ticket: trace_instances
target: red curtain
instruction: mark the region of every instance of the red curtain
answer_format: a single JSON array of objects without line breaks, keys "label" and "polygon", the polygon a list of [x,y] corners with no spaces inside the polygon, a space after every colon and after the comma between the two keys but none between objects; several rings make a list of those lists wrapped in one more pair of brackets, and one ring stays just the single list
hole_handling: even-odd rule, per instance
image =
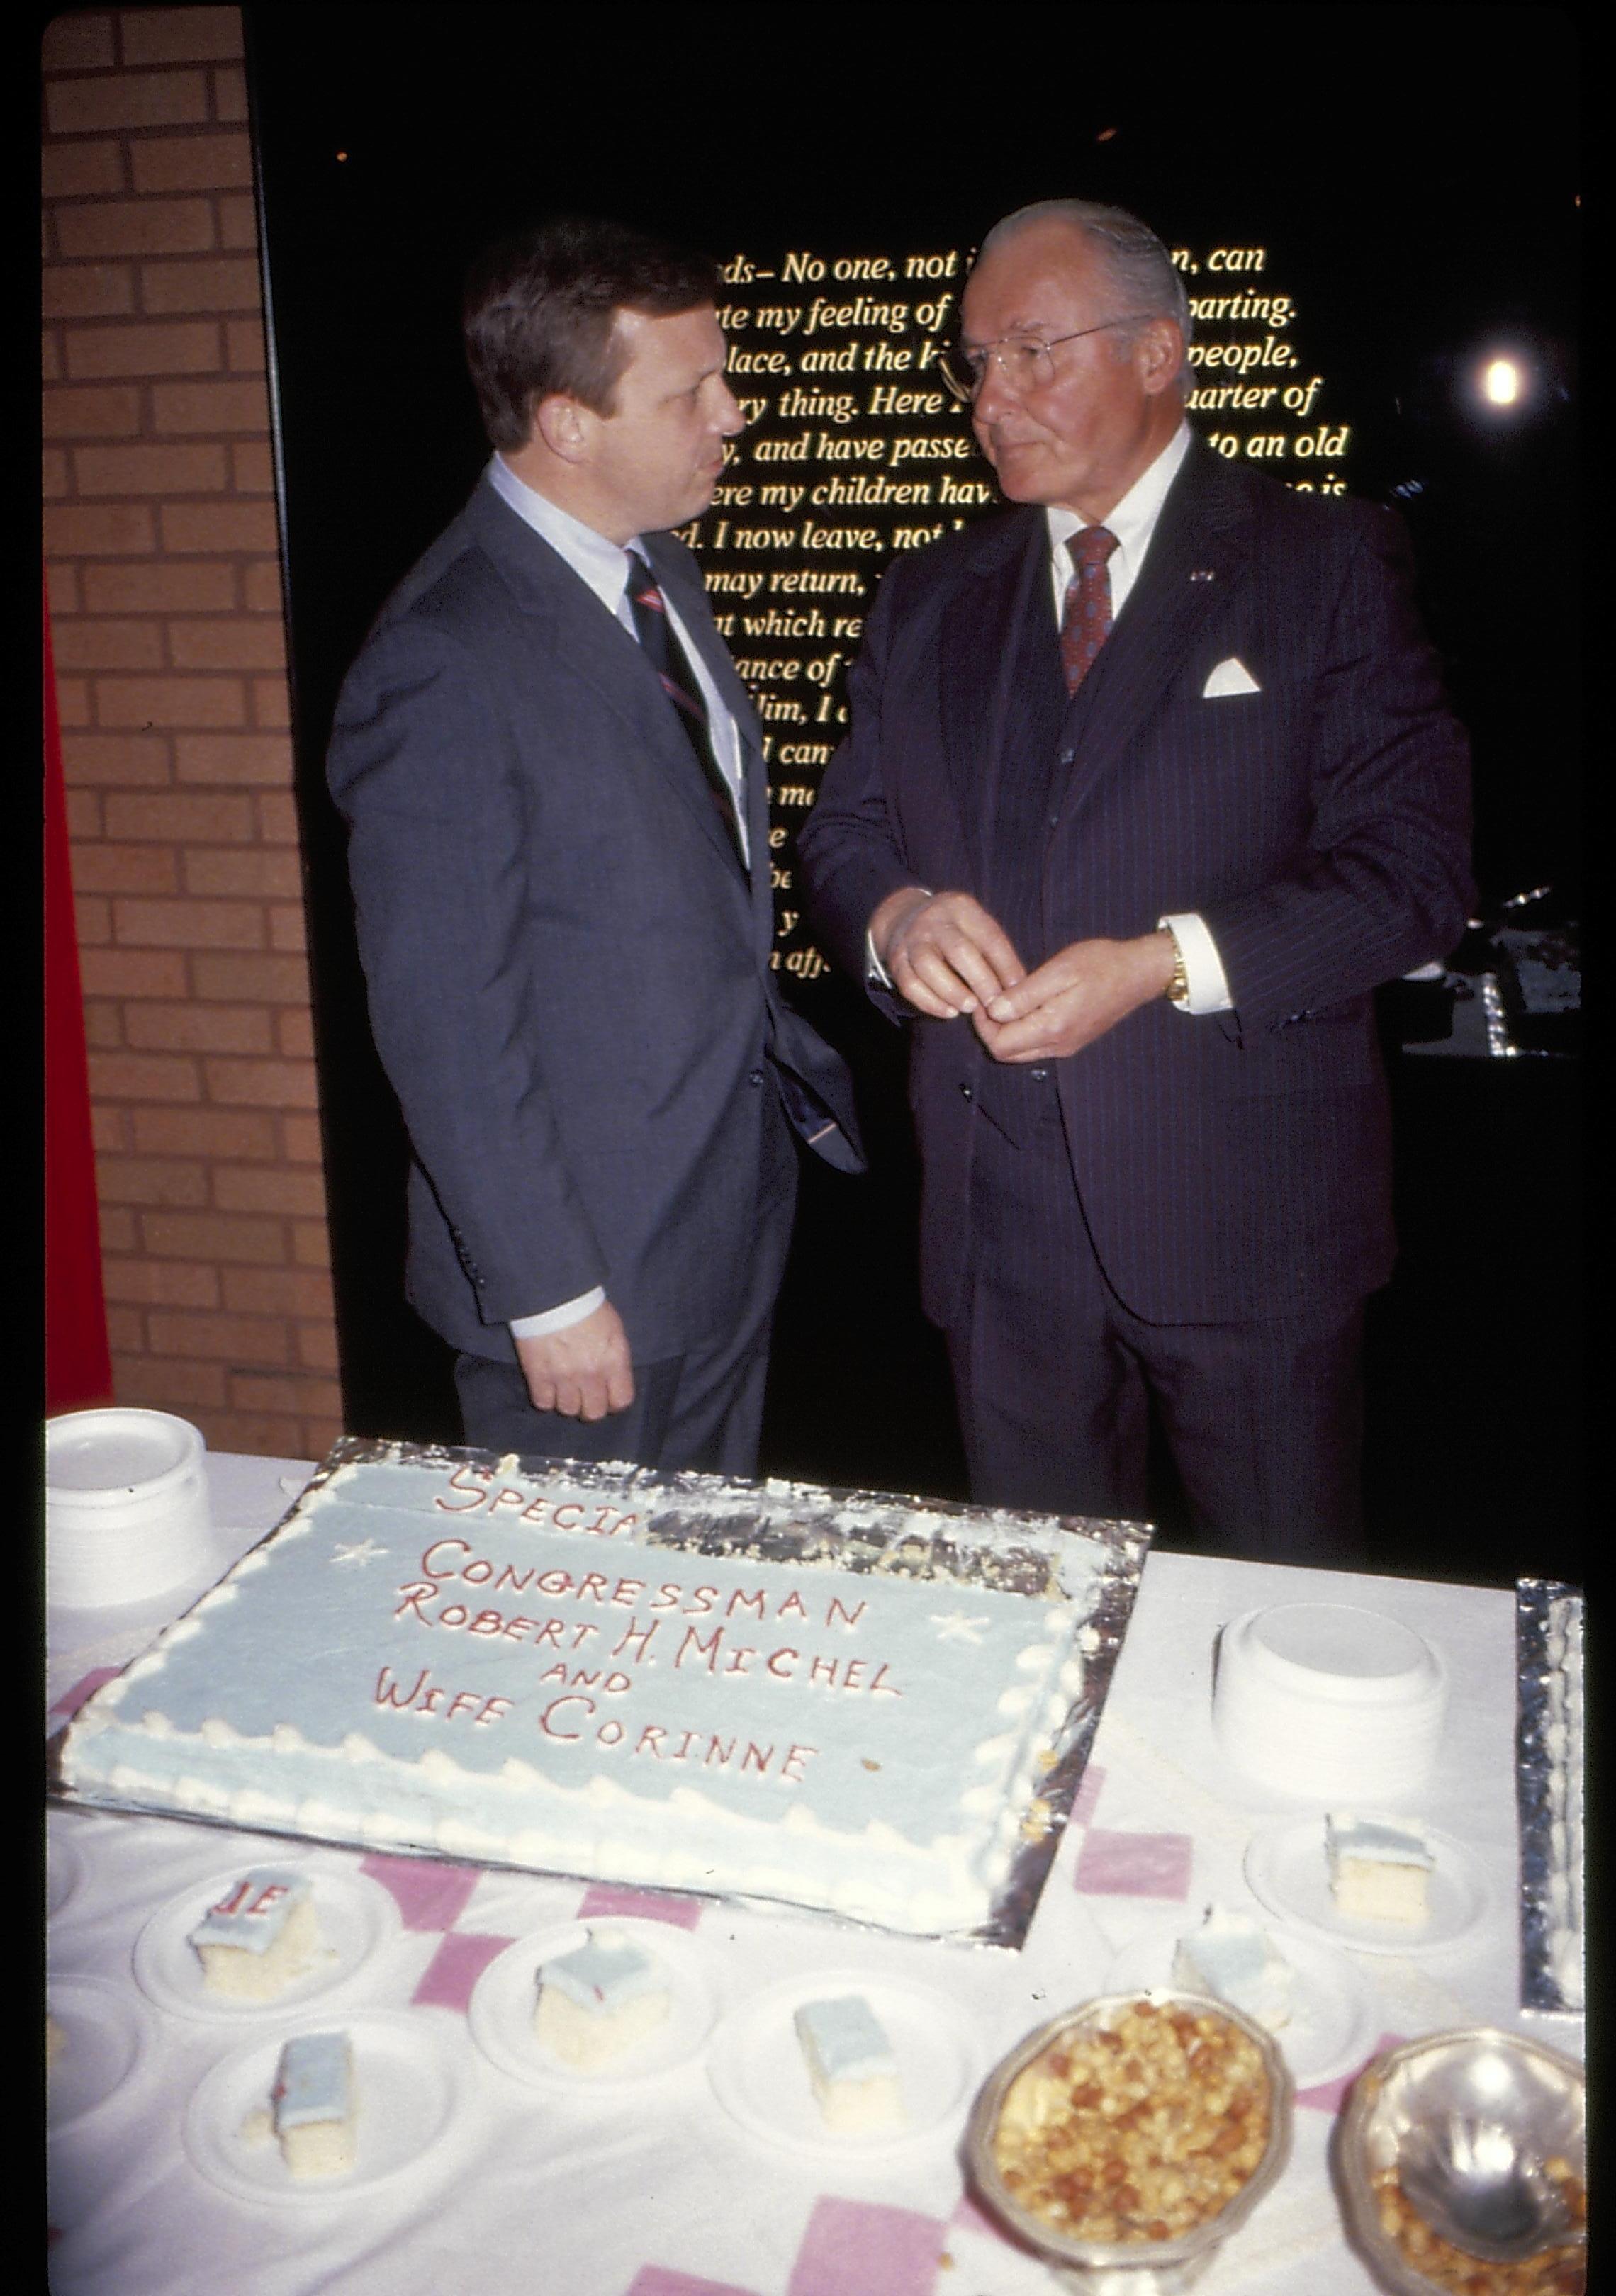
[{"label": "red curtain", "polygon": [[80,973],[74,917],[59,721],[47,605],[44,619],[45,831],[45,1390],[47,1413],[56,1414],[111,1400],[112,1382],[103,1283]]}]

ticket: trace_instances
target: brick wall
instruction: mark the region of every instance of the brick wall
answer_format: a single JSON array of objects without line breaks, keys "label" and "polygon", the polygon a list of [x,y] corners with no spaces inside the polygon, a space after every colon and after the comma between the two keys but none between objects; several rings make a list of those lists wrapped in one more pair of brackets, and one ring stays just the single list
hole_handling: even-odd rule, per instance
[{"label": "brick wall", "polygon": [[316,1457],[341,1430],[292,768],[256,222],[238,10],[204,6],[75,12],[53,20],[43,42],[45,546],[60,699],[101,1202],[103,1256],[118,1400],[176,1409],[201,1427],[212,1447]]}]

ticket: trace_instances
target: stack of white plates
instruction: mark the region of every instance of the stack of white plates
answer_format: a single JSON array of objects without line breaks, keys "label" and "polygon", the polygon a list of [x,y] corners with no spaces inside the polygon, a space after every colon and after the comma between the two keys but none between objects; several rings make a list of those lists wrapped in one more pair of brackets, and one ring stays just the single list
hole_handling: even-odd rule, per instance
[{"label": "stack of white plates", "polygon": [[197,1572],[211,1557],[211,1523],[203,1437],[192,1424],[167,1413],[130,1407],[112,1407],[64,1414],[46,1422],[46,1592],[50,1605],[92,1610],[168,1592]]},{"label": "stack of white plates", "polygon": [[1438,1652],[1411,1629],[1387,1617],[1351,1606],[1314,1603],[1281,1605],[1244,1614],[1229,1624],[1222,1634],[1213,1698],[1213,1719],[1218,1742],[1228,1759],[1272,1790],[1312,1800],[1371,1807],[1417,1792],[1433,1767],[1447,1705],[1448,1672]]}]

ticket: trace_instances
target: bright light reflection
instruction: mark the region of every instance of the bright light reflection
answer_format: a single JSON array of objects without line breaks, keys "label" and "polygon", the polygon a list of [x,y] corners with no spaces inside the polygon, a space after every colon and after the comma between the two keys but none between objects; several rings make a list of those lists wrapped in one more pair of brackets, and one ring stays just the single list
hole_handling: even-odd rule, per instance
[{"label": "bright light reflection", "polygon": [[1483,2052],[1472,2059],[1467,2068],[1470,2085],[1478,2101],[1495,2103],[1507,2095],[1514,2087],[1514,2079],[1509,2060],[1499,2052]]},{"label": "bright light reflection", "polygon": [[1483,392],[1489,403],[1501,406],[1515,405],[1522,395],[1522,379],[1521,370],[1512,359],[1497,358],[1489,363],[1483,375]]}]

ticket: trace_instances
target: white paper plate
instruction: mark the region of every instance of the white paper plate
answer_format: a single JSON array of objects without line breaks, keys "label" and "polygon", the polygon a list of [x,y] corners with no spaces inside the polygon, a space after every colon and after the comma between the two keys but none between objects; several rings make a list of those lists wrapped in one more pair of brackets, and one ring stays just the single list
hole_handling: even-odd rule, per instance
[{"label": "white paper plate", "polygon": [[254,1862],[248,1857],[192,1885],[152,1915],[137,1938],[134,1954],[135,1973],[144,1991],[160,2006],[188,2018],[235,2022],[284,2019],[349,1983],[378,1948],[398,1932],[400,1918],[397,1902],[389,1890],[362,1873],[310,1866],[293,1858],[267,1857],[258,1862],[308,1874],[312,1882],[317,1920],[327,1956],[271,2002],[238,2000],[206,1988],[201,1961],[188,1937],[209,1908],[222,1898]]},{"label": "white paper plate", "polygon": [[[473,1990],[468,2013],[472,2038],[493,2064],[525,2083],[546,2089],[607,2090],[657,2078],[688,2062],[703,2046],[718,2013],[706,1951],[687,1932],[654,1920],[604,1916],[592,1923],[578,1921],[537,1931],[514,1941],[486,1966]],[[620,1931],[666,1968],[671,1997],[669,2019],[595,2071],[570,2065],[539,2043],[534,2030],[537,1972],[542,1963],[568,1954],[586,1943],[590,1929]]]},{"label": "white paper plate", "polygon": [[52,1978],[47,1986],[47,2013],[66,2037],[60,2054],[47,2073],[47,2127],[52,2135],[82,2125],[117,2098],[126,2097],[139,2076],[155,2062],[155,2028],[144,2004],[127,1983],[94,1976]]},{"label": "white paper plate", "polygon": [[[1379,2033],[1374,1992],[1365,1973],[1341,1951],[1300,1931],[1275,1927],[1267,1931],[1274,1947],[1290,1964],[1294,1979],[1292,2017],[1274,2036],[1299,2087],[1315,2087],[1359,2067],[1365,2061]],[[1128,1941],[1118,1954],[1105,1975],[1104,1992],[1172,1986],[1172,1965],[1177,1941],[1200,1925],[1182,1918]]]},{"label": "white paper plate", "polygon": [[[193,2164],[209,2181],[235,2196],[274,2203],[347,2205],[357,2193],[373,2193],[419,2170],[429,2156],[450,2146],[472,2095],[472,2064],[425,2012],[397,2014],[369,2013],[332,2020],[329,2028],[312,2018],[253,2039],[213,2066],[192,2095],[183,2123],[184,2145]],[[346,2176],[298,2180],[291,2175],[273,2131],[260,2137],[242,2133],[251,2116],[267,2110],[282,2049],[297,2030],[342,2030],[350,2038],[358,2103],[355,2169]]]},{"label": "white paper plate", "polygon": [[[808,1972],[780,1982],[742,2004],[721,2023],[707,2060],[710,2079],[719,2102],[734,2120],[754,2136],[790,2150],[843,2161],[890,2158],[956,2128],[974,2090],[978,2054],[950,2000],[925,1987],[853,1970]],[[841,2134],[824,2127],[793,2022],[794,2011],[808,2002],[851,1993],[864,1997],[888,2037],[898,2066],[899,2088],[909,2126],[901,2132]]]},{"label": "white paper plate", "polygon": [[1453,1838],[1426,1830],[1426,1839],[1436,1860],[1428,1883],[1429,1917],[1423,1924],[1414,1926],[1347,1918],[1338,1911],[1331,1892],[1325,1847],[1325,1819],[1321,1814],[1301,1821],[1282,1821],[1261,1830],[1250,1843],[1245,1857],[1245,1879],[1269,1911],[1310,1932],[1359,1953],[1415,1956],[1452,1947],[1471,1934],[1481,1923],[1488,1893],[1483,1875],[1469,1852]]},{"label": "white paper plate", "polygon": [[168,1412],[114,1405],[47,1419],[45,1429],[45,1548],[47,1602],[52,1608],[98,1609],[140,1601],[169,1592],[188,1579],[209,1558],[211,1521],[205,1441],[197,1427]]}]

